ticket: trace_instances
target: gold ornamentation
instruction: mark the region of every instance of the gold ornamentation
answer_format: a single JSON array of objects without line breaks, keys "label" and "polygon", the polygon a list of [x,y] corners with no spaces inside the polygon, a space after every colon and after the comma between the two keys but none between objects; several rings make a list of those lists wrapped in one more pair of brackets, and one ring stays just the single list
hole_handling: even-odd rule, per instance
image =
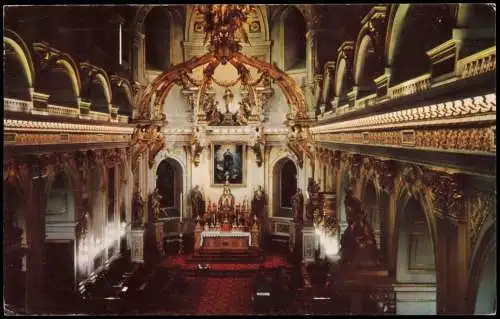
[{"label": "gold ornamentation", "polygon": [[434,211],[435,215],[439,217],[446,217],[455,222],[464,223],[466,220],[465,204],[463,199],[464,195],[463,187],[461,177],[457,175],[452,175],[431,171],[425,171],[423,177],[423,181],[427,188],[431,191]]},{"label": "gold ornamentation", "polygon": [[[489,127],[484,127],[480,128],[457,128],[414,130],[415,142],[414,148],[430,148],[446,150],[465,150],[487,152],[495,152],[494,142],[494,137]],[[402,136],[400,131],[377,131],[373,132],[334,133],[321,133],[315,135],[315,140],[321,142],[335,142],[378,145],[391,145],[405,147],[413,147],[403,143]]]},{"label": "gold ornamentation", "polygon": [[492,193],[476,192],[470,199],[468,222],[468,226],[469,240],[471,251],[473,251],[479,235],[486,220],[489,214],[493,214],[493,218],[495,218],[494,212],[495,206],[495,200],[496,196]]}]

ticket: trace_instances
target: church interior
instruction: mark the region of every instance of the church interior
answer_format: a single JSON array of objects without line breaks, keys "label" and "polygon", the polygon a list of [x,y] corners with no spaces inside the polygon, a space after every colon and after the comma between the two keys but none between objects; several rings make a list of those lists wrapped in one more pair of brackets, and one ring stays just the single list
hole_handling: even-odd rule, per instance
[{"label": "church interior", "polygon": [[496,238],[496,4],[308,4],[254,5],[232,4],[178,5],[37,5],[4,7],[3,232],[3,270],[4,314],[199,315],[312,315],[380,315],[495,314],[497,309]]}]

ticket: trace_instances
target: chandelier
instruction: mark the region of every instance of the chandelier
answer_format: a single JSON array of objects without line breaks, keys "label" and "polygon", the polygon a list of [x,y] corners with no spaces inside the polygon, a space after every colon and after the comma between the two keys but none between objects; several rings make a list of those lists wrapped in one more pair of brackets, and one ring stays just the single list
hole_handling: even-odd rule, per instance
[{"label": "chandelier", "polygon": [[209,40],[209,50],[214,53],[221,63],[224,64],[232,57],[232,53],[240,51],[242,47],[239,43],[240,40],[250,45],[248,35],[243,27],[247,20],[248,14],[254,11],[255,7],[251,5],[231,4],[212,4],[208,5],[197,5],[198,12],[202,14],[204,18],[205,45]]}]

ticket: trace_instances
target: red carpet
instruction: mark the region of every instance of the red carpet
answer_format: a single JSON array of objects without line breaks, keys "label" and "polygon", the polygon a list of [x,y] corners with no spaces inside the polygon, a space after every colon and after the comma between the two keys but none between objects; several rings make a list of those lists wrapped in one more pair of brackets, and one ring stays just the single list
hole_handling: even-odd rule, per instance
[{"label": "red carpet", "polygon": [[[258,270],[262,266],[267,269],[270,269],[282,267],[286,267],[290,266],[284,257],[276,255],[265,256],[265,260],[261,263],[210,263],[210,269],[213,270]],[[184,270],[192,270],[196,269],[197,265],[196,263],[190,263],[188,262],[190,255],[183,255],[179,256],[169,256],[161,263],[163,266],[170,267],[178,265]]]},{"label": "red carpet", "polygon": [[205,279],[200,292],[201,297],[197,306],[195,314],[209,315],[220,314],[231,314],[235,315],[240,314],[246,314],[250,313],[250,291],[249,286],[250,278],[228,277],[230,278],[216,278],[210,277]]}]

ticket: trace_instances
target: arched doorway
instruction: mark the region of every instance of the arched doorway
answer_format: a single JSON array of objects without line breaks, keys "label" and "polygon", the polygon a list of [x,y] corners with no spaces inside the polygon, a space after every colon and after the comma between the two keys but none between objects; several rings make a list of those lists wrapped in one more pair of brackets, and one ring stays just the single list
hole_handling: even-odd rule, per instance
[{"label": "arched doorway", "polygon": [[[424,210],[420,202],[412,197],[405,202],[398,210],[396,225],[397,237],[396,272],[396,281],[399,285],[406,286],[402,291],[397,290],[397,299],[396,310],[397,314],[414,314],[419,315],[436,314],[437,310],[436,303],[436,292],[435,288],[436,280],[435,257],[433,244],[426,217]],[[427,290],[422,291],[418,291],[422,284],[428,284]]]},{"label": "arched doorway", "polygon": [[273,172],[273,204],[274,209],[273,216],[278,217],[286,217],[291,218],[293,217],[292,208],[292,196],[297,192],[297,169],[294,162],[288,158],[283,158],[275,164]]},{"label": "arched doorway", "polygon": [[175,217],[180,216],[180,205],[181,207],[180,195],[183,190],[183,179],[182,181],[183,174],[181,165],[175,160],[171,158],[168,158],[161,161],[156,172],[157,176],[156,185],[162,197],[160,203],[160,208],[166,213],[166,217]]}]

